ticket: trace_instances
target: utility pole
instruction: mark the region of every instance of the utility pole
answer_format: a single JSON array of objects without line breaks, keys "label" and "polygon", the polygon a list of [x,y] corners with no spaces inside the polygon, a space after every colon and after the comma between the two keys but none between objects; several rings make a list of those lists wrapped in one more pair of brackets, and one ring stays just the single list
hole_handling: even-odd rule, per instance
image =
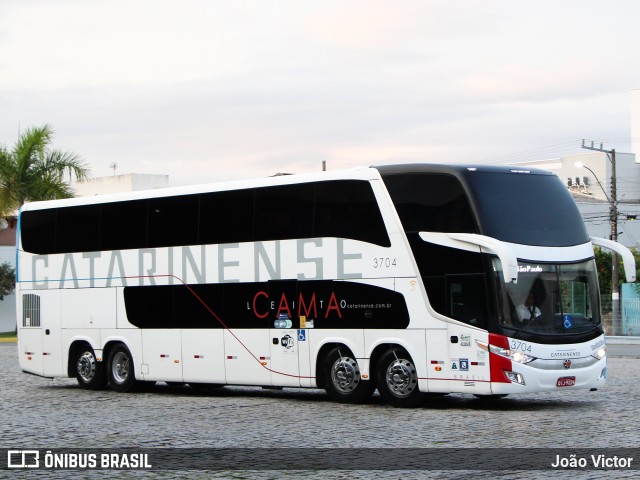
[{"label": "utility pole", "polygon": [[[610,206],[609,210],[611,231],[610,236],[611,241],[617,241],[618,227],[617,188],[616,165],[615,149],[608,150],[603,148],[602,142],[599,147],[595,147],[592,140],[590,146],[585,145],[585,140],[583,139],[581,148],[602,152],[606,154],[611,166],[611,175],[610,198],[609,200]],[[619,274],[618,269],[618,256],[616,252],[612,252],[612,311],[613,335],[620,335],[622,328],[620,314]]]}]

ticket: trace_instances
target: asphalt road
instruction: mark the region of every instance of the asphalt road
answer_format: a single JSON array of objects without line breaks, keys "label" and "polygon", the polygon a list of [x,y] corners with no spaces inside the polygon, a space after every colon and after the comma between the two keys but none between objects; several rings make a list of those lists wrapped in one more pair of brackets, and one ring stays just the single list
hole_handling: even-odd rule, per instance
[{"label": "asphalt road", "polygon": [[[370,479],[393,478],[639,478],[640,471],[616,470],[590,471],[570,470],[538,470],[462,471],[458,470],[412,471],[409,466],[391,471],[343,470],[372,448],[434,448],[468,449],[462,452],[479,452],[483,448],[495,448],[498,453],[514,448],[560,449],[568,455],[583,448],[603,449],[608,454],[640,445],[640,345],[608,345],[608,378],[605,388],[595,392],[565,390],[547,393],[508,397],[495,402],[483,402],[469,395],[456,394],[432,399],[416,410],[395,409],[384,404],[377,395],[365,405],[345,405],[332,402],[322,390],[288,389],[278,391],[244,387],[227,387],[215,393],[197,393],[186,387],[170,387],[161,383],[148,392],[121,394],[111,391],[87,391],[79,389],[74,379],[49,380],[20,373],[15,344],[2,343],[0,347],[0,422],[0,447],[8,449],[27,449],[214,448],[249,448],[253,449],[296,448],[330,448],[335,450],[335,470],[266,471],[124,472],[128,477],[181,478],[364,478]],[[0,478],[112,478],[114,471],[30,471],[0,470]]]}]

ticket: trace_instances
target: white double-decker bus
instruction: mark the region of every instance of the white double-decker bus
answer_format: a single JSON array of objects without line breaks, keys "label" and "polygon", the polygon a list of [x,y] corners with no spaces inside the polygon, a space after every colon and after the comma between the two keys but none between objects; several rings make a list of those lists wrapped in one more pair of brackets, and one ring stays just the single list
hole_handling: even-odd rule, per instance
[{"label": "white double-decker bus", "polygon": [[324,388],[337,402],[365,402],[376,388],[387,403],[397,406],[416,406],[426,394],[459,392],[487,396],[559,390],[600,388],[606,379],[606,360],[593,243],[622,253],[629,282],[634,280],[635,266],[629,250],[614,242],[589,238],[574,201],[561,181],[551,172],[504,167],[413,164],[348,170],[26,204],[19,214],[17,285],[20,365],[23,371],[45,377],[74,377],[86,389],[110,388],[124,393],[149,382],[187,383],[194,388],[239,385]]}]

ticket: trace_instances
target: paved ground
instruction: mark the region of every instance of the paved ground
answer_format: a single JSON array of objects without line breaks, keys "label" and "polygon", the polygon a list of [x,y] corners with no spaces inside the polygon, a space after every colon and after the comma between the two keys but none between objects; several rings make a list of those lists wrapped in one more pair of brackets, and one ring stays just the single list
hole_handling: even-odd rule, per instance
[{"label": "paved ground", "polygon": [[[420,408],[407,411],[385,406],[377,395],[367,405],[344,405],[331,402],[323,391],[295,389],[276,391],[253,388],[228,387],[215,394],[196,394],[187,387],[173,388],[159,383],[150,393],[120,394],[108,390],[96,392],[80,390],[73,379],[48,380],[23,374],[19,370],[15,344],[2,343],[0,347],[0,422],[0,448],[131,448],[160,447],[263,448],[306,447],[340,448],[335,465],[349,465],[351,456],[363,453],[357,448],[561,448],[569,454],[576,448],[637,448],[640,443],[640,346],[608,345],[608,381],[606,387],[598,392],[566,391],[506,398],[494,403],[485,403],[466,395],[451,395],[431,400]],[[421,472],[305,471],[291,472],[196,472],[188,478],[298,478],[475,478],[580,478],[632,478],[640,471],[578,472],[537,471],[463,472],[459,471]],[[0,470],[0,478],[69,478],[71,472],[36,471],[26,473]],[[114,472],[79,472],[77,477],[112,478]],[[178,472],[160,472],[160,478],[187,478]],[[147,476],[150,472],[137,472],[139,476]]]}]

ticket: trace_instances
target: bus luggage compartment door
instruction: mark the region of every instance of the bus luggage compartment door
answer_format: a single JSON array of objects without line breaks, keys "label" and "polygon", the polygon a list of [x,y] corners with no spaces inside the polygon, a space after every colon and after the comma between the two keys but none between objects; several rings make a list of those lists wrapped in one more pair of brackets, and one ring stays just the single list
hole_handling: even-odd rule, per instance
[{"label": "bus luggage compartment door", "polygon": [[306,331],[294,329],[270,329],[271,346],[271,373],[272,385],[277,386],[291,386],[300,387],[299,368],[299,364],[300,344],[306,340]]},{"label": "bus luggage compartment door", "polygon": [[42,338],[43,373],[45,377],[51,377],[66,376],[63,367],[61,341],[61,300],[60,291],[56,290],[44,291],[40,292],[41,300],[41,308],[42,314],[41,318]]}]

